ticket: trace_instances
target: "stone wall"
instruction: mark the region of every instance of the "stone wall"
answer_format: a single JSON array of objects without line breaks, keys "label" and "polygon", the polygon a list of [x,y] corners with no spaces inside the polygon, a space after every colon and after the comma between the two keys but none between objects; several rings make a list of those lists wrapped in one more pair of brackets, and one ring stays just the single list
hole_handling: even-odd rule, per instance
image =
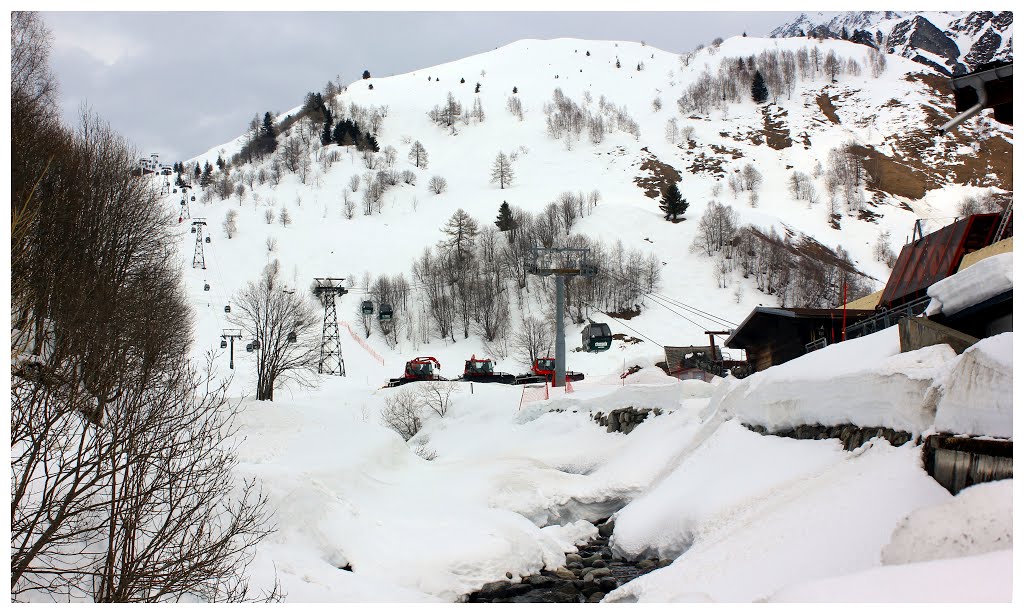
[{"label": "stone wall", "polygon": [[770,435],[800,439],[838,439],[842,441],[845,450],[851,450],[856,449],[869,440],[876,437],[884,438],[891,444],[898,447],[912,440],[919,443],[911,433],[882,427],[861,427],[850,424],[827,426],[818,424],[808,425],[800,425],[794,428],[775,431],[769,431],[765,426],[744,424],[745,428],[763,435]]}]

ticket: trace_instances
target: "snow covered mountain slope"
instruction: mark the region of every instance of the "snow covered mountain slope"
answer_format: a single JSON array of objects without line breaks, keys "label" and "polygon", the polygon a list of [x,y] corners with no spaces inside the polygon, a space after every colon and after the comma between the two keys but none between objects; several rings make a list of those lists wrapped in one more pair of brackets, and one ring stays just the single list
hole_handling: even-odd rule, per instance
[{"label": "snow covered mountain slope", "polygon": [[[880,238],[896,251],[918,217],[933,229],[949,223],[963,197],[1005,196],[1012,187],[1010,171],[1012,129],[982,118],[950,136],[936,138],[929,127],[952,114],[952,101],[940,82],[909,60],[893,56],[876,78],[869,68],[868,48],[847,41],[737,37],[683,57],[636,43],[566,39],[520,41],[484,54],[406,74],[352,82],[335,99],[339,117],[382,115],[376,138],[382,151],[395,147],[394,170],[412,174],[415,183],[397,182],[364,214],[365,180],[352,192],[351,177],[368,173],[362,154],[351,147],[321,146],[308,125],[295,121],[279,138],[279,154],[289,140],[305,147],[306,172],[281,170],[279,180],[259,178],[275,174],[272,158],[227,167],[190,207],[190,215],[205,217],[214,243],[206,246],[207,270],[185,269],[200,310],[197,352],[217,344],[231,295],[275,258],[291,287],[306,288],[315,276],[409,275],[413,259],[443,238],[441,227],[459,207],[485,225],[492,224],[502,200],[538,215],[564,192],[601,195],[597,207],[572,225],[572,232],[640,251],[662,262],[659,294],[676,302],[644,300],[641,314],[629,321],[611,320],[613,332],[648,339],[637,344],[617,342],[614,353],[573,356],[574,367],[591,373],[620,371],[624,362],[647,364],[662,358],[659,346],[704,343],[705,331],[742,321],[752,306],[778,304],[780,297],[763,292],[733,264],[691,251],[701,218],[713,200],[734,209],[740,223],[845,249],[870,288],[882,288],[890,270],[873,255]],[[797,62],[791,82],[773,84],[768,104],[755,105],[746,90],[708,96],[709,88],[751,77],[736,67],[805,55],[808,65]],[[393,349],[374,336],[367,341],[384,356],[390,371],[426,346],[448,365],[484,351],[474,335],[452,348],[428,332],[405,335]],[[558,113],[555,97],[605,124],[597,144],[588,133],[553,138],[549,119]],[[682,223],[668,223],[658,208],[657,188],[676,172],[689,207]],[[830,157],[845,146],[863,170],[850,191],[829,187]],[[478,98],[485,118],[461,117],[452,128],[438,126],[427,115],[450,94],[468,111]],[[246,143],[244,135],[187,162],[187,166],[231,158]],[[491,178],[491,168],[499,151],[510,157],[515,179],[502,190]],[[415,140],[429,153],[429,167],[419,169],[406,156]],[[747,167],[758,171],[760,187],[731,189]],[[820,65],[832,53],[844,67],[833,83]],[[242,197],[215,194],[218,182],[247,185]],[[195,244],[182,223],[181,258],[188,266]],[[237,234],[229,240],[221,226],[229,210],[237,212]],[[356,289],[338,306],[342,319],[348,319],[359,296]],[[791,190],[797,172],[814,195],[797,198]],[[523,306],[513,305],[513,318],[540,308],[536,295]],[[444,177],[449,187],[439,194],[427,188],[432,176]],[[356,203],[353,219],[345,219],[345,193]],[[289,124],[301,107],[277,117],[279,127]],[[523,119],[508,111],[509,99],[519,100]],[[168,206],[178,212],[178,195],[169,195]],[[579,328],[569,327],[570,349]],[[279,225],[283,208],[291,223]]]},{"label": "snow covered mountain slope", "polygon": [[899,55],[932,67],[942,73],[954,75],[977,69],[980,65],[997,60],[1012,61],[1013,15],[1011,11],[976,11],[966,12],[944,11],[910,12],[890,11],[864,11],[860,12],[826,12],[804,13],[793,21],[778,27],[770,33],[771,37],[815,36],[829,38],[846,38],[862,44],[885,48],[887,53]]},{"label": "snow covered mountain slope", "polygon": [[[321,377],[319,387],[283,386],[272,403],[254,401],[253,357],[236,346],[232,394],[243,402],[238,477],[259,479],[279,529],[256,549],[253,585],[266,588],[279,578],[288,601],[454,601],[490,582],[519,579],[566,564],[565,554],[598,532],[593,523],[619,509],[622,525],[616,543],[623,552],[679,555],[678,562],[619,587],[609,601],[747,600],[781,598],[829,600],[818,584],[835,577],[846,591],[865,573],[913,581],[901,595],[927,600],[925,569],[878,569],[893,532],[909,514],[952,498],[922,470],[919,449],[876,441],[848,453],[835,441],[795,441],[753,434],[739,423],[851,422],[878,427],[879,413],[850,416],[850,399],[871,386],[879,406],[916,394],[937,404],[933,387],[955,362],[941,347],[901,358],[894,329],[828,348],[742,381],[678,382],[652,366],[665,357],[659,344],[704,344],[710,331],[742,320],[753,306],[779,302],[724,259],[691,252],[699,221],[714,201],[733,208],[739,222],[849,252],[853,266],[882,287],[889,270],[873,253],[885,231],[896,249],[919,217],[935,229],[951,220],[962,198],[1011,195],[1012,130],[982,118],[939,140],[928,127],[953,113],[951,97],[920,64],[895,56],[873,77],[867,48],[847,41],[737,38],[683,57],[634,43],[570,40],[524,41],[445,65],[351,83],[334,100],[341,117],[369,122],[377,110],[379,155],[395,147],[394,171],[412,174],[362,206],[367,187],[389,164],[339,144],[320,147],[315,126],[294,120],[301,106],[279,115],[278,160],[240,162],[214,173],[187,213],[207,219],[210,244],[189,233],[184,215],[177,247],[196,312],[195,353],[216,352],[214,366],[226,374],[227,358],[218,346],[233,294],[277,259],[287,289],[305,290],[314,277],[344,276],[357,282],[338,303],[341,339],[347,377]],[[422,392],[423,383],[380,389],[413,355],[437,356],[443,377],[459,375],[463,359],[487,352],[479,334],[439,336],[421,315],[429,303],[411,271],[413,260],[444,237],[441,227],[460,208],[489,227],[502,201],[537,215],[563,194],[597,191],[601,199],[570,230],[655,257],[661,286],[643,299],[637,316],[589,314],[621,335],[607,353],[575,352],[580,325],[567,322],[568,368],[586,373],[573,392],[555,390],[547,402],[531,402],[524,387],[459,384],[444,415],[424,410],[422,429],[407,442],[380,423],[381,412],[401,394]],[[390,345],[375,328],[365,340],[354,313],[366,295],[362,273],[372,276],[404,274],[412,283],[409,304],[395,309],[405,328]],[[755,105],[747,89],[729,93],[752,59],[768,73],[773,57],[797,61],[793,82],[771,82],[768,103]],[[517,330],[524,315],[547,316],[551,285],[532,277],[519,302],[514,287],[504,295]],[[663,409],[626,435],[599,427],[590,414],[625,407]],[[677,225],[665,220],[653,191],[675,173],[690,207]],[[478,98],[483,112],[441,128],[427,114],[449,95],[470,111]],[[910,406],[890,419],[907,421],[916,432],[934,427],[934,407]],[[188,161],[187,166],[231,158],[246,144],[245,135]],[[515,177],[504,189],[490,179],[498,152],[510,156]],[[859,158],[865,173],[847,188],[825,179]],[[592,141],[588,125],[577,139],[558,123],[588,117],[605,125]],[[993,561],[958,560],[958,567],[974,573],[1010,565],[1001,554]],[[1001,339],[980,358],[1007,366],[1011,342]],[[430,157],[424,170],[406,156],[418,140]],[[830,53],[844,61],[834,81],[821,71]],[[801,77],[798,58],[803,50],[822,64]],[[762,177],[754,190],[738,184],[748,165]],[[509,354],[497,368],[514,374],[526,369]],[[189,267],[197,248],[203,248],[206,269]],[[427,188],[433,175],[448,180],[439,194]],[[1007,593],[1001,574],[991,584],[996,599]],[[230,239],[222,225],[231,211],[238,219]],[[821,394],[824,381],[836,381],[843,394]],[[167,208],[179,214],[179,194],[171,194]],[[632,365],[646,367],[624,379],[618,376]],[[963,404],[946,402],[952,421]],[[219,185],[246,186],[217,196]],[[291,172],[284,152],[299,153]],[[507,109],[518,99],[522,119]],[[965,393],[945,388],[954,402]],[[356,210],[346,216],[346,195]]]}]

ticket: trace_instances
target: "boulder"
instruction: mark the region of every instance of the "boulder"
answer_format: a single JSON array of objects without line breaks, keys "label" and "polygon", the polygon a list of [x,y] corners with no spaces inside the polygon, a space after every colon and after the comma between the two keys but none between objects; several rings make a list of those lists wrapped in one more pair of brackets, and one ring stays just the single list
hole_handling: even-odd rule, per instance
[{"label": "boulder", "polygon": [[561,567],[553,571],[554,576],[563,580],[573,580],[577,577],[573,572],[563,567]]},{"label": "boulder", "polygon": [[481,593],[498,593],[511,587],[511,583],[506,580],[501,580],[499,581],[491,582],[484,584],[478,592]]},{"label": "boulder", "polygon": [[586,603],[598,603],[604,598],[605,594],[604,592],[596,592],[587,597]]}]

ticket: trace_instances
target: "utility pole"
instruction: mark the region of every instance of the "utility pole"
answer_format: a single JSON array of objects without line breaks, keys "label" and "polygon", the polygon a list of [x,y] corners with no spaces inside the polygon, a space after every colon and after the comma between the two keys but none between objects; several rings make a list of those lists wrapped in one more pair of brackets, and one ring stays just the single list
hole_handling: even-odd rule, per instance
[{"label": "utility pole", "polygon": [[205,218],[196,218],[192,223],[193,231],[196,235],[196,243],[192,268],[197,268],[197,264],[201,268],[205,270],[205,259],[203,249],[203,228],[206,224]]},{"label": "utility pole", "polygon": [[234,339],[241,339],[243,335],[241,329],[223,329],[222,338],[229,340],[230,346],[229,357],[230,355],[229,368],[234,369],[233,354]]},{"label": "utility pole", "polygon": [[589,249],[583,248],[552,248],[532,247],[532,261],[528,266],[528,273],[543,276],[555,275],[556,285],[556,314],[555,325],[556,331],[555,376],[554,387],[565,387],[565,349],[564,326],[564,309],[565,277],[583,276],[587,278],[596,274],[596,268],[587,261]]},{"label": "utility pole", "polygon": [[345,368],[341,350],[336,311],[335,296],[347,294],[347,289],[343,286],[344,278],[314,278],[316,283],[314,293],[323,303],[325,310],[322,339],[318,372],[322,374],[345,376]]}]

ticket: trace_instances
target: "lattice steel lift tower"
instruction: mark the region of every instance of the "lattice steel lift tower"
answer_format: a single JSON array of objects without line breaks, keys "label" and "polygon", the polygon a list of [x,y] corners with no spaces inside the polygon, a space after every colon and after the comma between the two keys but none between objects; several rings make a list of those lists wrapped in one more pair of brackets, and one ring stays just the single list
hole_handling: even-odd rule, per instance
[{"label": "lattice steel lift tower", "polygon": [[556,330],[555,375],[554,387],[565,387],[565,359],[564,316],[564,277],[577,276],[591,277],[596,274],[596,268],[588,262],[589,248],[552,248],[532,247],[532,261],[528,266],[528,273],[543,276],[554,275],[556,280],[556,317],[555,326]]},{"label": "lattice steel lift tower", "polygon": [[192,268],[197,268],[197,266],[205,270],[205,259],[203,249],[203,228],[206,224],[205,218],[195,218],[192,223],[193,231],[196,235],[196,243]]},{"label": "lattice steel lift tower", "polygon": [[324,306],[325,310],[321,348],[318,368],[318,372],[322,374],[346,376],[344,362],[342,356],[336,311],[335,296],[347,294],[347,289],[343,286],[344,278],[315,278],[316,285],[313,290]]}]

